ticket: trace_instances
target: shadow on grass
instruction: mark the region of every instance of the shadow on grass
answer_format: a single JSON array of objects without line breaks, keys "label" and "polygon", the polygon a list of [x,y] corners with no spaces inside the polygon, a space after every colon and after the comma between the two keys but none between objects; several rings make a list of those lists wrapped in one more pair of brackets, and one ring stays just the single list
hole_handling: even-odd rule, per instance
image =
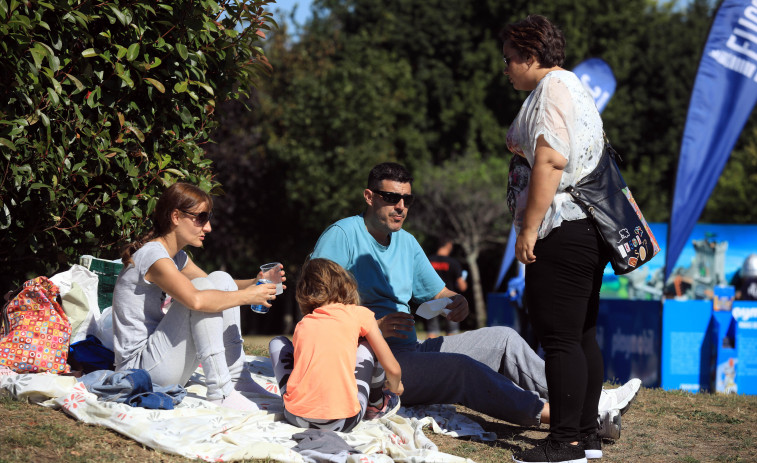
[{"label": "shadow on grass", "polygon": [[[458,413],[476,422],[487,432],[492,432],[496,434],[497,438],[495,441],[479,442],[493,448],[509,450],[508,451],[513,453],[536,446],[549,435],[549,431],[548,427],[527,427],[514,425],[471,412],[466,409],[458,409]],[[602,444],[603,448],[610,449],[615,445],[615,440],[603,439]]]},{"label": "shadow on grass", "polygon": [[548,435],[548,429],[537,427],[527,427],[509,424],[509,423],[493,419],[471,412],[466,409],[458,409],[458,413],[472,420],[480,425],[487,432],[494,432],[498,438],[494,441],[480,442],[480,443],[494,448],[505,449],[513,453],[536,445]]}]

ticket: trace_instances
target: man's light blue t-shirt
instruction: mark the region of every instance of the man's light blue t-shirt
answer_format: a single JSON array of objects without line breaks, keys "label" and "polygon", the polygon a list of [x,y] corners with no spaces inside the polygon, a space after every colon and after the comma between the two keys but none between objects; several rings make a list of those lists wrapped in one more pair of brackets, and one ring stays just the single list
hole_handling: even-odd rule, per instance
[{"label": "man's light blue t-shirt", "polygon": [[[388,246],[380,245],[367,230],[362,214],[343,219],[333,224],[325,230],[318,240],[311,257],[329,259],[339,264],[353,274],[357,281],[362,305],[372,309],[377,320],[391,313],[400,312],[410,313],[409,301],[420,303],[430,300],[444,288],[443,282],[431,265],[423,250],[414,237],[402,229],[390,235],[391,240]],[[407,333],[409,339],[387,338],[388,345],[397,346],[415,344],[417,340],[415,329]]]}]

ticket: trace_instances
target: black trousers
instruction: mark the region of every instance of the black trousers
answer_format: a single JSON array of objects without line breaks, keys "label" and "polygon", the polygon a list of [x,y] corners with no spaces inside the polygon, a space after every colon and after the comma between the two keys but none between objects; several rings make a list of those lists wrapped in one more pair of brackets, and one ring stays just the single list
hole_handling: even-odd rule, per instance
[{"label": "black trousers", "polygon": [[534,250],[536,261],[526,266],[525,297],[535,333],[545,352],[545,368],[549,393],[551,438],[569,442],[580,440],[581,435],[595,431],[597,427],[597,408],[604,376],[603,360],[596,338],[596,325],[603,271],[609,260],[597,231],[588,219],[564,222],[546,237],[537,241]]}]

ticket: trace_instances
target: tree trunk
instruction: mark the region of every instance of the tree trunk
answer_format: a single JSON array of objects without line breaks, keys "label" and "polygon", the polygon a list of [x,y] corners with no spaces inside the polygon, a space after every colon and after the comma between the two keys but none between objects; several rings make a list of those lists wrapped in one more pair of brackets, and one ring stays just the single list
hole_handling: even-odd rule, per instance
[{"label": "tree trunk", "polygon": [[477,260],[479,253],[476,249],[476,251],[466,252],[466,261],[470,270],[470,279],[473,296],[473,303],[477,328],[485,327],[487,322],[487,316],[485,300],[481,282],[481,276]]}]

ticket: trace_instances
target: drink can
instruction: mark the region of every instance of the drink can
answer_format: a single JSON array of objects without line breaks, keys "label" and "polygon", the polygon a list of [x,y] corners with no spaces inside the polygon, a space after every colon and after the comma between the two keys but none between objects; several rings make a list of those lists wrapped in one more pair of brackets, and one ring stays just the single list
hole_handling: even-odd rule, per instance
[{"label": "drink can", "polygon": [[[251,309],[252,311],[260,314],[264,314],[268,313],[270,308],[263,305],[251,305]],[[269,283],[273,283],[269,280],[265,279],[261,279],[255,284],[257,285]]]}]

